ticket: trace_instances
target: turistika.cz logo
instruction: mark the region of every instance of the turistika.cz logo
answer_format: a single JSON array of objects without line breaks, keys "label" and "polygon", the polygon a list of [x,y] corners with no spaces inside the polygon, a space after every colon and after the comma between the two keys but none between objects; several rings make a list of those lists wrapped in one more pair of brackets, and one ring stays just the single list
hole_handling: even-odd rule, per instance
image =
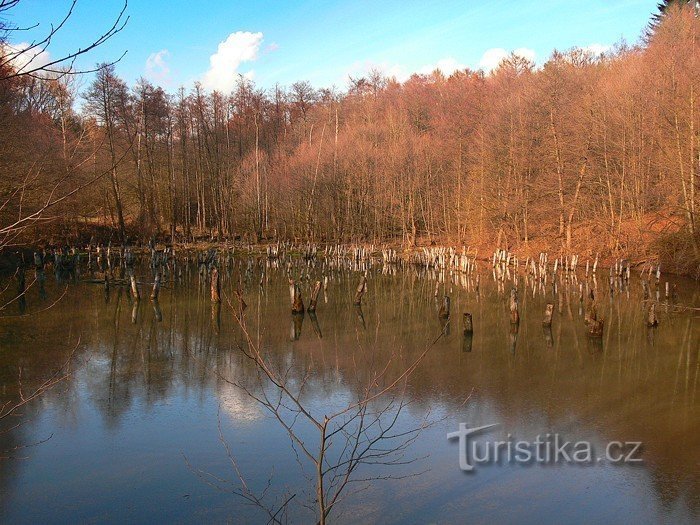
[{"label": "turistika.cz logo", "polygon": [[557,433],[538,434],[533,441],[515,440],[511,434],[507,434],[507,439],[502,441],[484,440],[477,440],[476,437],[499,425],[493,424],[470,428],[464,423],[460,423],[459,430],[447,434],[447,440],[458,440],[460,469],[467,472],[473,471],[476,465],[489,464],[560,464],[591,465],[605,462],[613,464],[633,464],[642,462],[641,454],[642,442],[628,442],[612,441],[607,443],[604,454],[600,456],[596,455],[594,445],[588,441],[568,441]]}]

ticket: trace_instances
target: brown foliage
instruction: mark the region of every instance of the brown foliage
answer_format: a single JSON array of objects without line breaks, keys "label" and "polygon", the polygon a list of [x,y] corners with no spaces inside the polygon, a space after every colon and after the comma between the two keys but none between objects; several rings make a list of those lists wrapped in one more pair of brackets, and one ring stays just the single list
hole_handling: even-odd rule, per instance
[{"label": "brown foliage", "polygon": [[[2,127],[18,168],[2,165],[14,178],[25,177],[38,157],[59,171],[63,138],[88,137],[91,163],[67,163],[73,175],[117,166],[62,215],[68,219],[84,218],[119,228],[119,207],[127,224],[135,224],[143,234],[166,233],[183,240],[202,235],[221,238],[234,236],[391,241],[413,244],[422,240],[477,245],[506,245],[511,248],[613,254],[644,258],[660,257],[686,271],[695,269],[700,259],[699,209],[700,123],[697,106],[700,47],[697,39],[700,22],[691,7],[669,10],[644,43],[633,47],[621,45],[601,58],[578,49],[555,53],[541,69],[514,55],[489,74],[465,70],[446,77],[439,73],[413,76],[403,84],[375,73],[352,81],[346,94],[314,89],[306,81],[264,92],[243,78],[231,94],[205,93],[199,85],[171,96],[144,81],[131,90],[115,76],[109,80],[114,104],[108,116],[99,109],[96,84],[90,87],[87,114],[77,119],[71,136],[59,132],[53,102],[27,114],[30,96],[20,85],[0,94],[3,115],[13,123]],[[661,235],[649,227],[663,218],[668,224],[664,234],[683,252],[672,256]],[[4,195],[17,182],[3,174]],[[27,136],[4,130],[24,129],[28,118],[32,121]],[[52,180],[61,175],[42,168],[42,176]],[[23,151],[19,144],[29,142],[35,148]]]}]

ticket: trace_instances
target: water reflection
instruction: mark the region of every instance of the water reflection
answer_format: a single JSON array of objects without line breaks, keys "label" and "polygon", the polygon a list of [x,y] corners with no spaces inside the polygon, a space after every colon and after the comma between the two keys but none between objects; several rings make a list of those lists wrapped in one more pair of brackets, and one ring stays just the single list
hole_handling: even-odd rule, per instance
[{"label": "water reflection", "polygon": [[[283,482],[305,483],[286,439],[253,400],[221,377],[254,387],[258,373],[238,348],[246,344],[235,317],[244,314],[250,335],[292,376],[312,373],[304,394],[311,405],[326,406],[339,397],[356,395],[357,376],[369,376],[379,363],[389,363],[388,373],[399,373],[442,331],[440,339],[408,384],[412,418],[419,420],[429,408],[450,416],[415,447],[432,455],[427,464],[434,473],[403,482],[387,493],[381,487],[366,496],[366,507],[350,500],[346,521],[384,519],[398,505],[415,520],[508,519],[507,506],[534,509],[536,518],[554,520],[564,515],[581,518],[574,507],[594,504],[600,517],[615,517],[624,508],[624,519],[693,521],[700,513],[700,398],[700,327],[693,314],[677,305],[700,306],[697,284],[678,282],[659,298],[659,327],[647,328],[645,297],[654,298],[663,285],[608,282],[604,278],[579,280],[572,277],[552,283],[521,275],[516,284],[519,322],[512,323],[511,290],[516,281],[484,274],[449,274],[414,268],[371,269],[362,307],[353,305],[359,270],[316,263],[268,264],[263,260],[231,261],[220,268],[222,294],[240,308],[210,302],[206,271],[183,264],[165,277],[159,300],[134,299],[126,286],[73,283],[59,305],[31,316],[0,320],[2,398],[17,396],[19,368],[26,387],[59,365],[80,337],[79,357],[85,363],[67,383],[27,408],[20,426],[0,434],[2,450],[39,441],[53,433],[52,440],[27,452],[28,459],[0,461],[2,521],[75,520],[76,508],[87,507],[84,519],[129,519],[102,483],[123,498],[131,498],[138,519],[209,519],[219,521],[246,511],[242,501],[209,490],[185,468],[181,455],[226,474],[226,460],[217,441],[217,413],[227,421],[224,430],[258,484],[266,482],[272,467]],[[562,430],[578,439],[644,441],[644,466],[639,469],[560,469],[516,471],[494,467],[478,478],[465,479],[456,467],[456,454],[443,437],[462,420],[482,424],[497,422],[510,433],[526,434]],[[316,313],[291,314],[288,279],[297,281],[306,300],[317,281],[323,282],[323,298]],[[49,279],[27,292],[25,312],[39,311],[62,293],[63,287]],[[606,320],[602,337],[589,337],[584,321],[591,290],[595,290],[597,315]],[[566,506],[573,481],[606,487],[606,496],[581,493]],[[547,488],[523,504],[518,489],[526,482]],[[171,503],[184,494],[198,493],[198,501]],[[93,488],[101,495],[88,505],[82,497]],[[550,303],[553,311],[551,325],[541,322]],[[634,509],[638,500],[646,500],[645,509]],[[494,497],[505,510],[493,511]],[[463,313],[471,313],[467,331]],[[469,404],[460,403],[473,390]],[[147,494],[139,497],[132,485]],[[483,495],[484,485],[494,492]]]}]

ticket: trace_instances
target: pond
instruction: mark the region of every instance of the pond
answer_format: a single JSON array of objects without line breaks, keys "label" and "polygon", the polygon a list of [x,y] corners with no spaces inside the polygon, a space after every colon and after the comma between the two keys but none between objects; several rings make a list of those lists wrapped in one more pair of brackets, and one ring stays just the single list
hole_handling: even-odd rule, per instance
[{"label": "pond", "polygon": [[[3,404],[29,392],[70,360],[70,375],[0,423],[0,520],[5,523],[102,522],[268,522],[265,512],[239,495],[243,479],[252,492],[277,503],[295,495],[279,517],[296,523],[314,520],[314,468],[274,414],[253,397],[271,386],[260,387],[261,371],[245,352],[253,344],[297,390],[303,407],[321,418],[356,400],[371,377],[386,384],[412,370],[390,394],[396,434],[418,429],[397,460],[360,465],[330,518],[340,523],[501,522],[697,522],[700,517],[700,316],[699,284],[671,277],[677,296],[666,300],[662,275],[657,310],[660,326],[648,329],[641,277],[633,275],[629,284],[617,283],[611,295],[605,270],[594,283],[581,274],[544,286],[522,276],[501,283],[482,267],[478,286],[474,275],[447,275],[413,267],[373,266],[368,272],[367,290],[360,310],[352,304],[360,273],[348,265],[237,259],[221,270],[222,305],[212,305],[207,282],[192,265],[176,278],[165,278],[158,302],[132,300],[125,287],[113,286],[107,295],[99,283],[47,281],[45,295],[30,287],[22,313],[15,302],[4,309],[0,325],[0,393]],[[586,463],[496,461],[477,465],[470,473],[459,468],[460,442],[446,438],[460,426],[498,425],[480,435],[479,440],[535,440],[538,435],[591,443],[595,457]],[[327,275],[327,288],[320,292],[316,315],[292,316],[288,275],[299,280],[305,302],[315,281]],[[598,315],[606,320],[602,338],[590,338],[584,322],[587,288],[598,288]],[[642,442],[632,463],[597,460],[611,442]],[[302,420],[295,423],[296,435],[311,448],[318,447],[318,430]],[[510,323],[508,304],[511,287],[517,286],[521,320],[516,330]],[[245,302],[245,333],[234,314],[238,287]],[[448,325],[437,315],[444,295],[450,296],[452,317]],[[473,314],[473,338],[465,340],[461,323],[464,311]],[[548,302],[555,304],[551,330],[542,326],[543,313]],[[152,281],[148,267],[141,267],[140,280]]]}]

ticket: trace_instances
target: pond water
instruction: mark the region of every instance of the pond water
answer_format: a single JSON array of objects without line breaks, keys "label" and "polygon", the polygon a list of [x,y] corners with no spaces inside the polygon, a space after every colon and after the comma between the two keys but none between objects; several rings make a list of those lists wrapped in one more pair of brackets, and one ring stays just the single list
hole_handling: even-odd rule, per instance
[{"label": "pond water", "polygon": [[[266,514],[232,492],[242,487],[238,472],[253,491],[273,501],[295,493],[284,516],[292,522],[313,521],[313,469],[276,418],[234,383],[256,389],[258,370],[242,351],[248,343],[227,301],[239,283],[247,306],[244,316],[248,334],[273,364],[302,389],[300,398],[309,411],[321,417],[356,399],[364,380],[385,369],[383,380],[397,377],[429,348],[399,394],[408,403],[397,416],[397,431],[429,423],[406,448],[406,462],[357,468],[356,479],[385,478],[351,485],[330,517],[341,523],[568,522],[698,522],[700,513],[700,312],[667,304],[662,290],[658,310],[660,326],[647,330],[640,278],[610,294],[606,272],[598,277],[598,312],[606,321],[602,339],[588,338],[579,283],[568,281],[542,288],[520,276],[517,283],[521,320],[517,331],[510,326],[508,302],[512,281],[499,286],[490,273],[482,270],[478,294],[474,277],[446,277],[425,270],[371,268],[361,311],[352,305],[360,273],[347,268],[304,267],[299,261],[291,268],[307,302],[311,285],[324,273],[328,278],[327,291],[321,291],[316,316],[292,316],[287,271],[261,260],[239,261],[221,271],[223,305],[212,306],[207,285],[193,266],[178,279],[165,281],[157,306],[146,298],[135,304],[123,288],[113,287],[108,296],[98,284],[47,282],[45,297],[30,287],[22,317],[15,302],[4,309],[0,325],[0,402],[17,399],[20,383],[25,394],[56,371],[71,357],[71,376],[0,422],[0,520],[5,523],[68,522],[267,522]],[[565,440],[590,442],[597,456],[588,464],[504,462],[478,465],[471,473],[460,470],[458,441],[446,439],[463,422],[469,427],[498,424],[479,439],[534,441],[537,435],[558,434]],[[609,442],[642,442],[641,463],[617,464],[596,461]],[[696,282],[672,279],[677,288],[676,304],[700,308],[700,288]],[[450,295],[453,321],[446,327],[438,317],[438,296]],[[301,439],[316,448],[318,431],[302,421],[295,427]],[[463,311],[473,313],[474,337],[466,342],[460,325]],[[547,302],[555,303],[551,332],[541,325]],[[152,278],[143,267],[144,282]]]}]

